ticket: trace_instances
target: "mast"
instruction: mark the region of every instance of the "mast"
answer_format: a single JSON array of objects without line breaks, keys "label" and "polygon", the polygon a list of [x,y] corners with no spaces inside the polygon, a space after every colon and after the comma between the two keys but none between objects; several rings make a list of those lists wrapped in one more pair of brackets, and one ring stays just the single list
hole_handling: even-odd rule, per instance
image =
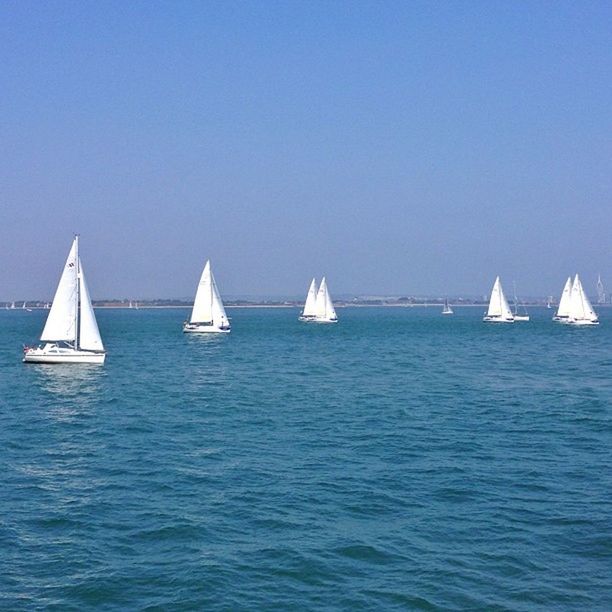
[{"label": "mast", "polygon": [[75,262],[77,283],[76,284],[75,298],[76,302],[75,306],[75,349],[78,349],[80,342],[79,316],[80,304],[80,279],[81,275],[80,268],[79,245],[79,235],[75,233]]}]

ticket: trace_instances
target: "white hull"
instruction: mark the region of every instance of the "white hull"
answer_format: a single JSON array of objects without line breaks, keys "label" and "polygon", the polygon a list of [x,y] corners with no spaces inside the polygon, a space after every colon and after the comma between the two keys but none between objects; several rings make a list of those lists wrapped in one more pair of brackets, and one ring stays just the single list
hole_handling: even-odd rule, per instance
[{"label": "white hull", "polygon": [[514,323],[514,318],[492,317],[486,316],[483,318],[483,322],[492,323]]},{"label": "white hull", "polygon": [[530,316],[528,315],[514,315],[514,321],[530,321]]},{"label": "white hull", "polygon": [[442,315],[453,315],[454,313],[454,311],[450,310],[446,311],[442,311]]},{"label": "white hull", "polygon": [[64,348],[55,349],[53,348],[49,349],[43,348],[28,349],[24,354],[23,361],[29,363],[62,364],[72,363],[91,364],[104,364],[106,354],[102,353],[72,349]]},{"label": "white hull", "polygon": [[597,320],[594,321],[590,320],[581,320],[567,319],[566,324],[574,326],[594,326],[599,325],[599,321]]},{"label": "white hull", "polygon": [[228,328],[221,328],[214,325],[206,325],[188,324],[183,325],[183,332],[186,333],[199,333],[197,334],[208,333],[223,334],[230,333],[231,330]]}]

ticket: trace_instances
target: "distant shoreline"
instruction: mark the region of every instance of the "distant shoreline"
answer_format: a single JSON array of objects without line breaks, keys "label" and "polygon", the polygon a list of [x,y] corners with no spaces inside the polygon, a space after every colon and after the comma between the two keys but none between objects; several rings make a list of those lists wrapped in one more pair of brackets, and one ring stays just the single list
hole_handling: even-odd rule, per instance
[{"label": "distant shoreline", "polygon": [[[437,302],[431,303],[419,303],[409,304],[387,303],[368,304],[364,303],[336,303],[335,307],[340,309],[349,308],[442,308],[444,304]],[[193,304],[159,305],[143,305],[136,308],[131,308],[125,305],[96,305],[94,302],[94,309],[99,310],[107,309],[110,310],[156,310],[173,309],[188,310],[193,308]],[[225,304],[226,309],[298,309],[303,308],[303,304],[298,303],[292,304],[280,304],[250,303],[248,304]],[[454,308],[486,308],[488,303],[451,303]],[[41,306],[27,306],[26,309],[19,307],[14,309],[10,309],[0,307],[0,311],[40,311],[50,310]],[[525,306],[532,308],[546,308],[545,304],[531,303],[524,303]],[[598,308],[609,308],[612,304],[595,304],[594,306]],[[558,305],[554,305],[549,309],[554,311]]]}]

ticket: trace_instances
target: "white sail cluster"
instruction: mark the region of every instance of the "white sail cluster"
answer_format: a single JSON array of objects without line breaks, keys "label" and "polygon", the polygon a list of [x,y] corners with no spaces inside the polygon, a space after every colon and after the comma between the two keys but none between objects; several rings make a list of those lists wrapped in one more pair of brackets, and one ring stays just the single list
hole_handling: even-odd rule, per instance
[{"label": "white sail cluster", "polygon": [[184,333],[229,333],[231,328],[222,300],[220,296],[214,276],[211,269],[210,261],[208,260],[205,265],[197,290],[191,315],[189,321],[184,324],[183,329]]},{"label": "white sail cluster", "polygon": [[303,310],[298,320],[307,322],[330,323],[336,323],[338,320],[325,277],[323,277],[317,291],[316,280],[317,279],[313,278],[310,285]]},{"label": "white sail cluster", "polygon": [[591,304],[584,290],[578,274],[576,274],[573,281],[569,276],[566,282],[559,303],[558,308],[553,320],[563,323],[573,325],[595,325],[599,324],[598,317]]}]

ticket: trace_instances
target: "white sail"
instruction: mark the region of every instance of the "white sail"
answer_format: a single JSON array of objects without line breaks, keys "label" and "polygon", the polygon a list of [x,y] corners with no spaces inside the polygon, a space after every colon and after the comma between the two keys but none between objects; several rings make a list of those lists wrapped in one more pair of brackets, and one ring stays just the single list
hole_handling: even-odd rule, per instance
[{"label": "white sail", "polygon": [[104,351],[104,347],[101,338],[86,282],[82,265],[79,258],[80,315],[79,324],[79,331],[78,348],[93,351]]},{"label": "white sail", "polygon": [[61,276],[46,323],[41,336],[41,341],[60,341],[75,342],[77,329],[77,302],[78,298],[77,277],[77,264],[76,255],[78,238],[75,237]]},{"label": "white sail", "polygon": [[210,275],[212,290],[212,320],[214,325],[221,328],[229,327],[229,321],[225,311],[224,306],[219,293],[213,273],[210,270]]},{"label": "white sail", "polygon": [[563,319],[568,317],[570,313],[570,307],[572,288],[572,281],[571,277],[568,277],[563,290],[559,303],[555,318]]},{"label": "white sail", "polygon": [[507,320],[511,320],[513,316],[502,288],[499,276],[495,280],[491,295],[487,313],[487,317],[500,318]]},{"label": "white sail", "polygon": [[578,274],[576,274],[572,287],[570,300],[569,317],[570,321],[575,321],[580,322],[584,321],[589,322],[596,322],[598,318],[583,288]]},{"label": "white sail", "polygon": [[315,278],[313,278],[309,288],[304,307],[302,314],[303,317],[310,317],[315,316],[316,312],[316,308],[317,292],[316,282]]},{"label": "white sail", "polygon": [[319,321],[334,321],[337,319],[335,310],[327,287],[326,278],[323,277],[317,294],[315,306],[315,318]]},{"label": "white sail", "polygon": [[325,312],[327,320],[334,320],[337,318],[336,314],[335,309],[332,302],[330,293],[327,287],[327,285],[325,282]]},{"label": "white sail", "polygon": [[191,323],[212,323],[213,319],[213,314],[212,305],[213,301],[212,296],[212,286],[210,266],[210,261],[207,261],[200,279],[195,298],[190,320]]}]

